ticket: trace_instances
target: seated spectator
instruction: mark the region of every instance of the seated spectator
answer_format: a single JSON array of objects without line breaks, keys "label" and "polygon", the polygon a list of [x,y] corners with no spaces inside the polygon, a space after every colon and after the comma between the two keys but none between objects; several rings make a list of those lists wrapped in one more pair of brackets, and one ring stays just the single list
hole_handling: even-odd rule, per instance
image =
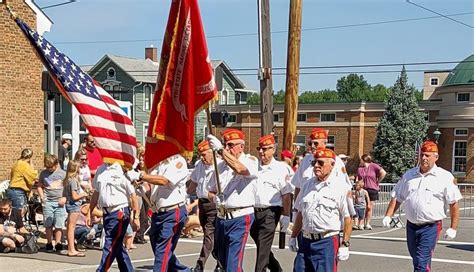
[{"label": "seated spectator", "polygon": [[96,208],[94,209],[92,218],[90,219],[92,223],[92,227],[88,227],[87,223],[89,212],[90,205],[88,203],[82,205],[80,209],[81,212],[76,224],[74,235],[77,242],[78,249],[89,248],[93,248],[95,238],[100,236],[102,230],[101,219],[103,215],[102,211]]},{"label": "seated spectator", "polygon": [[[65,229],[66,211],[64,206],[66,200],[63,196],[63,181],[66,175],[65,171],[61,169],[56,155],[46,154],[44,160],[44,165],[45,169],[40,173],[38,186],[37,190],[42,203],[43,203],[43,219],[47,243],[45,249],[47,252],[51,252],[55,251],[59,252],[64,249],[61,243],[63,232],[64,227]],[[54,246],[53,243],[53,233],[54,235]]]},{"label": "seated spectator", "polygon": [[33,151],[31,149],[27,148],[22,150],[20,158],[16,161],[11,170],[10,180],[10,184],[7,190],[6,194],[8,198],[12,201],[12,207],[16,209],[20,209],[22,211],[22,215],[26,214],[27,200],[27,196],[31,190],[38,177],[38,171],[34,169],[33,163],[31,159],[33,155]]},{"label": "seated spectator", "polygon": [[190,204],[186,205],[187,213],[188,211],[188,216],[186,220],[185,225],[183,228],[182,233],[182,237],[187,238],[192,238],[198,236],[195,232],[194,234],[193,231],[201,226],[200,223],[199,218],[197,214],[197,209],[195,213],[193,210],[197,207],[198,203],[198,199],[194,199]]},{"label": "seated spectator", "polygon": [[15,250],[16,246],[20,246],[24,242],[24,238],[21,234],[29,233],[24,226],[22,219],[21,211],[17,209],[12,209],[12,201],[8,199],[4,199],[0,201],[0,251],[6,253],[12,250]]}]

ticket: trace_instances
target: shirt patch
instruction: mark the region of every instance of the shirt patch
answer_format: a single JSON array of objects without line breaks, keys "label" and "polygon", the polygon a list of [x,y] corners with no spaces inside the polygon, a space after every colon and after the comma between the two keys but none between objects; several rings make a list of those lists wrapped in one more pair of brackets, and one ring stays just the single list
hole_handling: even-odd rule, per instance
[{"label": "shirt patch", "polygon": [[183,165],[183,163],[181,162],[179,162],[175,165],[177,169],[180,169]]}]

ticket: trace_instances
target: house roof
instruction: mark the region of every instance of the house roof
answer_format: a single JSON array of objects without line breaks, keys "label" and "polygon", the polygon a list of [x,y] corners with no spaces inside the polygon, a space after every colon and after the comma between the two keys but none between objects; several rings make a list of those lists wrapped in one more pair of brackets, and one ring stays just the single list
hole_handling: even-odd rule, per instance
[{"label": "house roof", "polygon": [[211,65],[212,63],[213,68],[215,68],[221,65],[222,65],[222,67],[226,72],[227,76],[228,75],[235,85],[235,88],[238,89],[246,89],[246,87],[244,83],[236,76],[230,68],[225,61],[221,60],[211,60]]},{"label": "house roof", "polygon": [[132,78],[137,82],[156,83],[159,66],[159,63],[153,61],[149,59],[141,59],[111,55],[105,55],[110,59],[116,64],[120,67]]},{"label": "house roof", "polygon": [[472,54],[457,65],[450,73],[444,82],[442,86],[467,85],[474,85],[474,54]]}]

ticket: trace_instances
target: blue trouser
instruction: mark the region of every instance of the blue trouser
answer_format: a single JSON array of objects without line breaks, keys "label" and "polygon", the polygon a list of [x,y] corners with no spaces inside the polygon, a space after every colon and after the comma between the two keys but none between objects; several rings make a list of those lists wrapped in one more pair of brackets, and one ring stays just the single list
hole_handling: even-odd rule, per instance
[{"label": "blue trouser", "polygon": [[153,213],[151,222],[151,226],[149,234],[152,249],[154,253],[154,266],[153,271],[189,271],[189,268],[180,263],[174,253],[179,238],[187,217],[187,212],[185,206],[165,212]]},{"label": "blue trouser", "polygon": [[250,229],[251,226],[254,220],[254,213],[231,219],[225,219],[217,218],[216,222],[215,239],[215,249],[218,260],[222,268],[229,272],[238,272],[243,271],[243,259],[245,246]]},{"label": "blue trouser", "polygon": [[8,188],[6,192],[6,197],[12,201],[12,208],[18,209],[22,209],[26,207],[27,205],[27,192],[21,189],[17,188]]},{"label": "blue trouser", "polygon": [[431,271],[431,261],[433,252],[436,244],[439,237],[440,232],[442,228],[442,222],[438,221],[434,223],[419,225],[414,224],[408,221],[407,224],[407,243],[410,255],[411,255],[413,262],[414,271]]},{"label": "blue trouser", "polygon": [[108,271],[113,263],[114,259],[117,259],[118,266],[120,271],[134,271],[134,269],[128,254],[123,245],[123,241],[130,219],[130,209],[127,207],[114,212],[105,212],[103,217],[104,221],[103,231],[105,231],[105,242],[102,251],[102,256],[100,264],[97,271]]},{"label": "blue trouser", "polygon": [[336,235],[318,240],[313,240],[303,237],[300,238],[299,248],[294,263],[294,267],[293,271],[297,272],[306,271],[330,272],[337,271],[337,254],[339,247],[339,235]]}]

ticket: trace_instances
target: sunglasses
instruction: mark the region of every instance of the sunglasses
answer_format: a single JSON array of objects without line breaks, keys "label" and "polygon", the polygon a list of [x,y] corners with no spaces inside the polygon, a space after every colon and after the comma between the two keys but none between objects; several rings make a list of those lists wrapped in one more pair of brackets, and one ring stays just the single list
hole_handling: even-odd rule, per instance
[{"label": "sunglasses", "polygon": [[256,148],[257,151],[261,151],[266,152],[268,150],[274,148],[272,147],[256,147]]},{"label": "sunglasses", "polygon": [[317,164],[319,166],[323,167],[325,165],[325,161],[321,160],[313,160],[311,163],[311,164],[313,167]]},{"label": "sunglasses", "polygon": [[242,143],[226,143],[226,146],[230,148],[232,148],[237,145],[240,145]]},{"label": "sunglasses", "polygon": [[308,141],[308,144],[307,142],[308,146],[314,147],[312,146],[316,147],[320,144],[319,143],[315,141],[314,142],[312,141]]},{"label": "sunglasses", "polygon": [[87,158],[80,158],[80,161],[87,161]]}]

